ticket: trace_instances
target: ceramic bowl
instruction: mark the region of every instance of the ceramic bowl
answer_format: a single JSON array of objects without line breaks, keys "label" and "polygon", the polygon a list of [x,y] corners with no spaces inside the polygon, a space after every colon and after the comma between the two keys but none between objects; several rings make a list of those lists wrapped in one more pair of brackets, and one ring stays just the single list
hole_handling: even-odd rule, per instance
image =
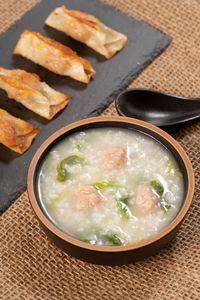
[{"label": "ceramic bowl", "polygon": [[[174,237],[190,206],[192,201],[194,190],[194,175],[192,167],[188,157],[178,142],[165,132],[151,124],[136,119],[121,117],[97,117],[86,119],[69,125],[59,130],[48,138],[40,147],[33,158],[29,168],[27,183],[29,198],[34,211],[47,235],[54,241],[56,245],[69,254],[85,261],[98,264],[120,265],[143,259],[148,256],[156,253],[170,241]],[[101,246],[89,244],[76,239],[61,230],[52,223],[44,211],[40,202],[38,190],[38,175],[42,164],[46,156],[54,145],[72,134],[81,131],[88,129],[101,128],[103,127],[110,127],[127,128],[134,131],[139,131],[148,135],[162,144],[170,151],[176,160],[183,175],[184,183],[184,199],[181,208],[173,221],[160,232],[145,240],[132,245],[124,246]]]}]

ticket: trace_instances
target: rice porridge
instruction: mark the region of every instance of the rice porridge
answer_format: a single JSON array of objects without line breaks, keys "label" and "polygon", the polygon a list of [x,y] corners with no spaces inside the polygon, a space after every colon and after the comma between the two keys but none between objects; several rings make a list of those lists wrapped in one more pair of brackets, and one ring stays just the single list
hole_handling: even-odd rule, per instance
[{"label": "rice porridge", "polygon": [[97,245],[124,245],[133,244],[148,238],[161,230],[173,220],[180,209],[183,200],[184,186],[183,177],[174,158],[166,148],[154,139],[140,132],[121,128],[98,128],[76,133],[67,137],[53,147],[43,162],[39,177],[39,194],[42,205],[52,222],[63,231],[80,240]]}]

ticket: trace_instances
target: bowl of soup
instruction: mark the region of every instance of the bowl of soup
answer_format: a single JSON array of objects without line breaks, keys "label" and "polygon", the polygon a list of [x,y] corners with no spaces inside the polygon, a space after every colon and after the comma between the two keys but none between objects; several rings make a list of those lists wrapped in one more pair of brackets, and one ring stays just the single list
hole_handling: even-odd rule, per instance
[{"label": "bowl of soup", "polygon": [[131,118],[117,117],[95,117],[71,124],[59,130],[47,139],[37,151],[30,165],[27,182],[28,192],[31,204],[43,228],[47,234],[58,246],[69,254],[85,261],[100,264],[123,264],[142,259],[157,252],[173,238],[185,216],[191,204],[194,190],[194,176],[192,167],[188,157],[178,142],[165,132],[151,124]]}]

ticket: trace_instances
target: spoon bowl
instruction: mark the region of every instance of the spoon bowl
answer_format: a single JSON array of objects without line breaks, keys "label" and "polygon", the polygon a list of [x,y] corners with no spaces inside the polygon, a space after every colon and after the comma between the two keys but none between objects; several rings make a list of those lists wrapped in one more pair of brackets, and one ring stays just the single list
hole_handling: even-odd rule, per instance
[{"label": "spoon bowl", "polygon": [[115,102],[116,109],[120,115],[128,117],[136,118],[141,120],[146,121],[155,125],[163,128],[176,126],[184,124],[200,118],[200,99],[198,99],[176,96],[165,93],[158,91],[146,89],[130,89],[120,93]]}]

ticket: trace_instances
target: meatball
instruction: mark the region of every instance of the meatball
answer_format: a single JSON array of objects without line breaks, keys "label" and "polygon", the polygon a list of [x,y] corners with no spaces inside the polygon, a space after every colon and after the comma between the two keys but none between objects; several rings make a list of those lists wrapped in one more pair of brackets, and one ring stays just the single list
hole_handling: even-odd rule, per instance
[{"label": "meatball", "polygon": [[99,193],[98,193],[94,187],[85,185],[87,186],[79,186],[77,190],[75,191],[75,195],[77,202],[77,208],[84,211],[89,209],[94,208],[102,204],[103,199]]},{"label": "meatball", "polygon": [[154,212],[158,207],[158,199],[156,195],[153,192],[150,187],[142,185],[139,185],[136,191],[136,195],[134,203],[134,209],[137,213],[142,214],[148,214]]},{"label": "meatball", "polygon": [[119,169],[125,166],[127,157],[126,156],[126,149],[123,147],[111,147],[106,151],[105,155],[105,159],[104,164],[105,169],[110,170],[115,169]]}]

